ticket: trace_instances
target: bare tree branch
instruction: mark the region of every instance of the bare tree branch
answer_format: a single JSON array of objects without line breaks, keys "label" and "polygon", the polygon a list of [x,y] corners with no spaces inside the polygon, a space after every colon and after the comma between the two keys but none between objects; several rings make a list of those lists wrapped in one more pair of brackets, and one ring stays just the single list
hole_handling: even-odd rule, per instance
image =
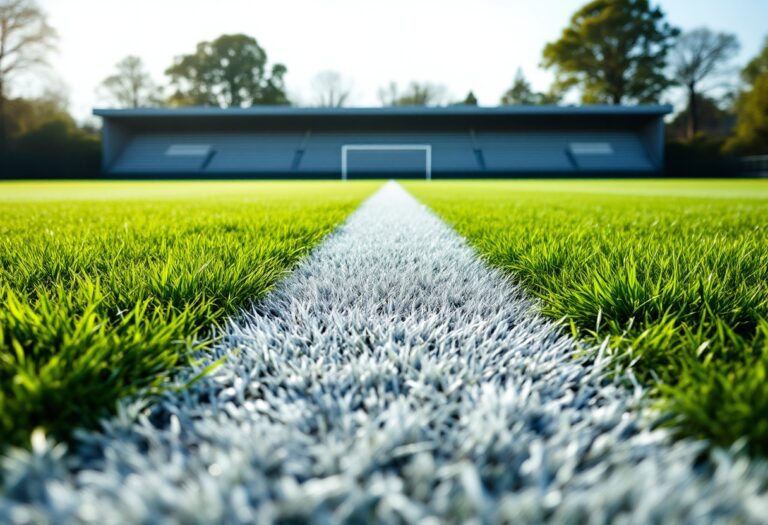
[{"label": "bare tree branch", "polygon": [[0,0],[0,150],[6,146],[5,99],[9,81],[16,73],[27,70],[37,65],[45,64],[48,53],[53,49],[57,37],[54,29],[48,24],[46,15],[37,4],[36,0]]},{"label": "bare tree branch", "polygon": [[379,98],[383,106],[436,106],[445,104],[447,99],[445,86],[428,83],[421,83],[413,81],[409,84],[403,92],[400,92],[396,83],[392,82],[385,87],[379,90]]},{"label": "bare tree branch", "polygon": [[700,97],[702,89],[700,85],[703,81],[716,75],[722,71],[724,65],[737,54],[740,46],[736,35],[727,33],[718,33],[706,28],[697,28],[681,35],[673,52],[671,62],[674,79],[686,89],[688,98],[688,134],[691,139],[698,131],[697,97]]},{"label": "bare tree branch", "polygon": [[102,86],[108,93],[110,98],[120,107],[131,108],[156,106],[162,104],[162,91],[153,80],[145,68],[141,58],[134,56],[128,56],[116,64],[116,73],[108,77],[102,82]]},{"label": "bare tree branch", "polygon": [[317,106],[324,107],[343,107],[347,103],[350,96],[350,89],[349,85],[338,72],[332,71],[322,71],[314,79],[312,84],[315,95],[315,102]]},{"label": "bare tree branch", "polygon": [[48,53],[53,49],[57,37],[54,29],[48,24],[46,15],[38,6],[34,0],[0,0],[0,86],[7,87],[7,81],[11,74],[33,64],[44,64]]}]

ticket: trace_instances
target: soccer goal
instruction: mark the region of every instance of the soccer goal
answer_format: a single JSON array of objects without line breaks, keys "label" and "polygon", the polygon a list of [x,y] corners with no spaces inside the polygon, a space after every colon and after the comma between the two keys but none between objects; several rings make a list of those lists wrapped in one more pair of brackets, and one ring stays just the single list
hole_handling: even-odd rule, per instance
[{"label": "soccer goal", "polygon": [[348,180],[349,160],[349,152],[354,151],[373,151],[377,152],[386,151],[423,151],[425,158],[425,176],[426,180],[432,180],[432,146],[423,144],[348,144],[342,146],[341,152],[342,180]]}]

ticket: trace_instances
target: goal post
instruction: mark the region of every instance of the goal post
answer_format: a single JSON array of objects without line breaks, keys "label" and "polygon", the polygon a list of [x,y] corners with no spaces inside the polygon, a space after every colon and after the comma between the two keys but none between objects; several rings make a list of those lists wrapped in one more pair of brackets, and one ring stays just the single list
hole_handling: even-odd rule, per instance
[{"label": "goal post", "polygon": [[428,181],[432,179],[432,146],[427,144],[347,144],[342,146],[341,153],[342,180],[348,180],[349,154],[350,151],[423,151],[425,155],[425,176]]}]

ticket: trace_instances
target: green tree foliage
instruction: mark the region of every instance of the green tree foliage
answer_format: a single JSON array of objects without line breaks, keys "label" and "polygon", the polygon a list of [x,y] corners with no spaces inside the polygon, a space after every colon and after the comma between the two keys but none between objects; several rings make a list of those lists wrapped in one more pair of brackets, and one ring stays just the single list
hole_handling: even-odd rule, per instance
[{"label": "green tree foliage", "polygon": [[750,61],[742,71],[742,79],[747,85],[747,89],[739,95],[736,105],[737,121],[735,133],[725,144],[724,151],[730,154],[768,154],[768,38],[766,38],[764,46],[760,54]]},{"label": "green tree foliage", "polygon": [[151,107],[162,104],[162,90],[155,83],[146,69],[140,57],[134,56],[128,56],[116,64],[116,72],[104,80],[102,85],[114,102],[121,107],[126,108]]},{"label": "green tree foliage", "polygon": [[679,112],[667,126],[668,133],[672,138],[689,141],[698,135],[705,135],[713,138],[717,138],[722,142],[733,130],[735,122],[735,115],[723,104],[712,98],[702,94],[697,94],[695,104],[697,116],[697,133],[692,136],[690,134],[690,122],[689,109]]},{"label": "green tree foliage", "polygon": [[518,69],[512,86],[502,97],[500,101],[502,105],[535,105],[558,104],[562,99],[561,95],[554,90],[546,93],[542,92],[535,92],[532,88],[521,69]]},{"label": "green tree foliage", "polygon": [[768,71],[756,77],[750,89],[744,92],[740,97],[737,104],[737,123],[734,136],[725,144],[725,152],[733,154],[768,154]]},{"label": "green tree foliage", "polygon": [[267,54],[254,38],[241,34],[219,36],[215,41],[198,43],[195,53],[178,57],[173,64],[166,72],[175,91],[171,97],[170,103],[177,106],[193,105],[227,107],[244,107],[256,105],[280,105],[289,103],[285,91],[284,76],[288,69],[281,64],[273,64],[270,69],[267,64]]},{"label": "green tree foliage", "polygon": [[525,77],[521,69],[518,69],[512,86],[501,98],[501,105],[531,105],[536,103],[535,100],[536,96],[530,84]]},{"label": "green tree foliage", "polygon": [[33,99],[15,98],[6,100],[6,112],[7,134],[11,142],[29,133],[34,131],[51,122],[63,122],[70,126],[75,126],[74,121],[67,111],[67,101],[57,93],[49,92],[38,98]]},{"label": "green tree foliage", "polygon": [[[101,148],[99,136],[74,124],[71,120],[53,120],[18,138],[14,146],[15,168],[11,171],[24,178],[94,178],[100,175],[101,157]],[[46,155],[39,155],[44,151]]]},{"label": "green tree foliage", "polygon": [[78,126],[67,111],[66,100],[56,94],[47,94],[39,99],[25,99],[19,98],[9,99],[6,104],[7,126],[8,133],[6,149],[0,155],[0,178],[90,178],[98,176],[100,172],[100,145],[98,135]]},{"label": "green tree foliage", "polygon": [[687,138],[693,138],[699,130],[700,126],[701,109],[697,104],[701,96],[701,84],[710,77],[714,76],[721,72],[722,66],[736,54],[741,46],[735,34],[715,32],[707,28],[702,27],[686,32],[679,38],[672,54],[673,77],[676,82],[685,88],[688,100],[687,117]]},{"label": "green tree foliage", "polygon": [[478,100],[475,95],[474,92],[470,90],[466,97],[465,98],[461,103],[461,105],[474,106],[478,106]]},{"label": "green tree foliage", "polygon": [[742,71],[742,79],[748,84],[754,84],[759,77],[767,73],[768,73],[768,37],[766,37],[763,48],[759,55],[752,59]]},{"label": "green tree foliage", "polygon": [[558,87],[564,90],[574,87],[581,87],[583,102],[620,104],[627,102],[649,103],[658,101],[660,95],[671,83],[664,73],[667,63],[668,52],[679,32],[666,22],[664,13],[660,8],[651,6],[649,0],[592,0],[576,12],[558,40],[546,45],[543,54],[543,67],[556,69]]},{"label": "green tree foliage", "polygon": [[747,89],[738,96],[736,104],[737,122],[735,133],[725,144],[724,151],[730,154],[768,154],[768,38],[766,38],[763,48],[759,55],[752,59],[742,71],[742,79],[747,85]]}]

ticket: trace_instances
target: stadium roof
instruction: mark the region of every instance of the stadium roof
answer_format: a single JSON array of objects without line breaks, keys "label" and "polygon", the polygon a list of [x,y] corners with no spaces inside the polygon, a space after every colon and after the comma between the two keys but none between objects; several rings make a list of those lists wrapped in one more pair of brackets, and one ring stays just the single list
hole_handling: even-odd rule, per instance
[{"label": "stadium roof", "polygon": [[348,116],[352,117],[371,116],[462,116],[466,115],[481,116],[515,116],[538,115],[565,116],[565,115],[596,116],[614,115],[618,116],[665,115],[672,112],[672,107],[667,105],[637,105],[633,106],[601,105],[568,106],[554,105],[526,105],[487,107],[457,105],[440,107],[418,106],[386,107],[356,107],[334,108],[278,106],[257,106],[246,108],[229,108],[199,107],[165,108],[111,109],[94,109],[94,115],[104,117],[136,117],[140,118],[155,117],[169,117],[246,116],[250,117],[265,116],[295,116],[299,117],[332,116]]}]

